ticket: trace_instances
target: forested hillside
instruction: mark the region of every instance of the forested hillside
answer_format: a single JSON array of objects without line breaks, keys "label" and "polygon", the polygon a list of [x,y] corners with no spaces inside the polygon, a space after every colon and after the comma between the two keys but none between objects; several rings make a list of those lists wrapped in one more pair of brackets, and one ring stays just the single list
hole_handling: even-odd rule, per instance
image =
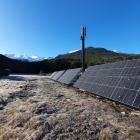
[{"label": "forested hillside", "polygon": [[[13,73],[32,73],[36,74],[41,72],[48,73],[55,71],[66,69],[81,67],[81,55],[82,53],[80,49],[79,51],[71,53],[60,55],[53,59],[45,60],[37,62],[32,62],[15,60],[4,56],[5,55],[0,55],[0,68],[1,70],[8,69]],[[106,63],[124,60],[133,59],[139,59],[140,57],[140,55],[128,54],[118,53],[104,49],[105,48],[97,48],[90,47],[86,48],[86,65],[88,66],[93,65]]]},{"label": "forested hillside", "polygon": [[[140,57],[140,55],[130,54],[120,53],[112,51],[102,48],[99,48],[89,47],[85,49],[86,60],[86,64],[89,66],[92,65],[101,64],[105,63],[118,61],[132,59],[139,59]],[[81,52],[82,54],[81,50],[75,52],[62,55],[59,55],[55,58],[58,59],[70,59],[77,60],[81,61]]]}]

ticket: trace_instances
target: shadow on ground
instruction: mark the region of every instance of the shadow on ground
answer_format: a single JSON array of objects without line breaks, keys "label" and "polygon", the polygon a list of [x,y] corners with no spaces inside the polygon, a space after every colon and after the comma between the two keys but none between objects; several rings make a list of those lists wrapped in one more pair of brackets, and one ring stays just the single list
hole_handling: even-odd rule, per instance
[{"label": "shadow on ground", "polygon": [[4,76],[0,78],[0,80],[7,80],[20,81],[25,81],[27,80],[23,77],[19,76],[13,76],[9,75],[11,76]]}]

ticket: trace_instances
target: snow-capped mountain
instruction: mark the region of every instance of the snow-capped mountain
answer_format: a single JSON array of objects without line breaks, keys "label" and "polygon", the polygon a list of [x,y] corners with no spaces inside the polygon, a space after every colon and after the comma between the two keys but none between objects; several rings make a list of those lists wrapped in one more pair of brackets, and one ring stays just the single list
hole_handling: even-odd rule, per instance
[{"label": "snow-capped mountain", "polygon": [[113,50],[113,52],[117,53],[121,53],[119,51],[115,50]]},{"label": "snow-capped mountain", "polygon": [[27,61],[31,62],[40,61],[44,59],[44,58],[34,55],[31,55],[31,56],[24,54],[26,55],[12,54],[6,54],[4,55],[10,58],[19,60],[23,61]]}]

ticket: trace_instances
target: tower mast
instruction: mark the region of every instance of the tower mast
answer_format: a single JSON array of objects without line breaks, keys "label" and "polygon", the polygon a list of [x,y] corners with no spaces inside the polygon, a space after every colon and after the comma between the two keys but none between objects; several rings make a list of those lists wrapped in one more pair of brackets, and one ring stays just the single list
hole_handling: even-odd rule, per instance
[{"label": "tower mast", "polygon": [[85,70],[85,43],[86,31],[86,27],[82,26],[81,27],[81,33],[82,47],[82,72],[86,71]]}]

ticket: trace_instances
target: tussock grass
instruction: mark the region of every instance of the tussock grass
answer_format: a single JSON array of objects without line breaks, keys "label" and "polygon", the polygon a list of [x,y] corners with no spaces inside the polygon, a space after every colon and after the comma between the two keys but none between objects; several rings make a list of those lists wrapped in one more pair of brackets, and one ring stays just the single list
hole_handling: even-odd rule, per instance
[{"label": "tussock grass", "polygon": [[[17,86],[17,94],[16,99],[8,103],[0,112],[0,140],[39,140],[74,139],[86,139],[109,140],[125,140],[123,139],[132,140],[140,140],[140,128],[139,130],[140,122],[140,112],[129,109],[128,108],[87,94],[83,92],[79,92],[72,88],[68,88],[65,86],[45,78],[43,78],[36,81],[31,81],[23,83],[17,85],[11,81],[11,87],[13,83],[13,85]],[[18,92],[20,96],[22,93],[26,93],[24,99],[26,100],[22,100],[22,97],[18,98]],[[25,90],[23,87],[24,92],[20,90],[18,90],[18,86],[22,86],[26,86]],[[34,85],[33,87],[25,85],[30,83]],[[8,89],[6,97],[10,95],[9,90]],[[6,94],[6,88],[5,91]]]}]

